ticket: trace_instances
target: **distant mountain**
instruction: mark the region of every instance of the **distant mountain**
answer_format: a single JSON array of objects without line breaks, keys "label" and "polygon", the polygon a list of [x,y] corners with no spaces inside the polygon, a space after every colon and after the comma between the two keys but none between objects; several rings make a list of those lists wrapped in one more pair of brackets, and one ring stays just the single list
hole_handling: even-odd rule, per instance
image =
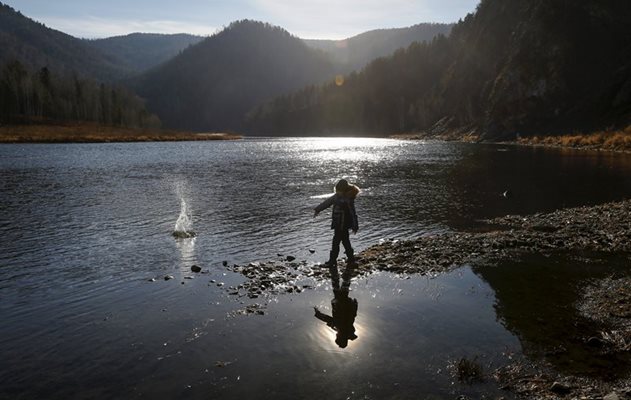
[{"label": "distant mountain", "polygon": [[121,60],[131,69],[138,72],[142,72],[163,62],[175,56],[182,50],[203,40],[203,37],[186,34],[169,34],[132,33],[128,35],[111,37],[103,39],[90,40],[86,40],[87,43],[101,52],[113,58]]},{"label": "distant mountain", "polygon": [[454,26],[449,37],[439,36],[430,43],[414,44],[390,57],[376,60],[359,73],[347,76],[341,85],[330,84],[305,89],[269,102],[250,112],[249,130],[261,134],[320,134],[328,132],[350,134],[387,134],[399,132],[476,132],[488,139],[513,138],[517,135],[567,133],[626,126],[631,122],[631,2],[616,0],[585,0],[578,2],[563,0],[482,0],[475,12]]},{"label": "distant mountain", "polygon": [[335,62],[340,65],[341,72],[346,73],[360,69],[370,62],[377,58],[390,55],[400,48],[405,48],[414,42],[430,41],[439,34],[448,36],[453,24],[424,23],[404,28],[382,29],[369,31],[344,40],[304,40],[309,46],[323,51],[332,56]]},{"label": "distant mountain", "polygon": [[283,29],[259,22],[244,20],[233,23],[222,31],[184,50],[174,58],[140,76],[134,83],[138,93],[146,99],[148,108],[159,116],[165,126],[200,131],[240,130],[247,111],[265,100],[310,84],[334,78],[335,69],[325,53],[309,48],[301,39],[293,36]]},{"label": "distant mountain", "polygon": [[81,76],[89,76],[105,81],[118,79],[130,73],[129,69],[123,66],[123,62],[115,57],[107,56],[83,41],[34,21],[8,6],[0,2],[0,64],[5,64],[14,60],[18,60],[29,69],[38,69],[46,66],[55,73],[66,74],[76,73]]}]

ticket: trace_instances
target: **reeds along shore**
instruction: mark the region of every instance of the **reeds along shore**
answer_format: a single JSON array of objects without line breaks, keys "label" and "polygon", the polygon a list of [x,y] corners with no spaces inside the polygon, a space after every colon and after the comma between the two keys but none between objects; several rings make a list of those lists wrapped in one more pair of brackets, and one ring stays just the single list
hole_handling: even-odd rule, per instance
[{"label": "reeds along shore", "polygon": [[[590,133],[578,133],[562,135],[546,135],[524,136],[517,136],[515,140],[502,141],[499,143],[536,146],[570,148],[599,150],[623,152],[631,152],[631,125],[624,129],[615,131],[602,131]],[[464,133],[456,131],[439,134],[423,133],[411,133],[390,135],[389,137],[394,139],[409,140],[437,140],[448,141],[477,142],[484,141],[478,133],[472,132]]]},{"label": "reeds along shore", "polygon": [[631,125],[623,130],[615,131],[606,131],[596,132],[589,134],[573,134],[557,136],[542,136],[520,137],[516,140],[518,144],[532,145],[592,149],[627,152],[631,152]]},{"label": "reeds along shore", "polygon": [[89,143],[112,142],[135,142],[158,141],[195,141],[218,140],[232,140],[241,139],[240,135],[225,133],[202,133],[182,132],[153,129],[140,129],[104,126],[93,124],[80,124],[56,125],[0,125],[0,143]]}]

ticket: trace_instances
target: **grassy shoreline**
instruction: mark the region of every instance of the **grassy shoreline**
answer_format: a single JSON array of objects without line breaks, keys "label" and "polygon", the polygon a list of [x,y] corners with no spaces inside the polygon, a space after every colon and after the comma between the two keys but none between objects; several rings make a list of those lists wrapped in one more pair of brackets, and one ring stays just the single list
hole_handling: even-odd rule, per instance
[{"label": "grassy shoreline", "polygon": [[[605,151],[631,153],[631,126],[629,126],[623,130],[611,131],[603,131],[588,133],[580,133],[561,135],[539,135],[524,137],[518,137],[514,140],[494,142],[488,142],[511,145],[519,145],[539,147],[548,147]],[[466,133],[456,132],[450,132],[441,134],[417,133],[395,134],[389,136],[390,138],[404,140],[426,140],[455,141],[472,143],[485,142],[479,135],[473,132]]]},{"label": "grassy shoreline", "polygon": [[175,141],[233,140],[242,139],[240,135],[225,133],[201,133],[183,132],[155,129],[130,128],[103,126],[96,124],[79,123],[81,124],[51,125],[0,125],[0,143],[93,143],[128,142]]},{"label": "grassy shoreline", "polygon": [[625,129],[617,131],[604,131],[585,134],[580,133],[557,136],[543,136],[521,137],[510,143],[514,143],[522,145],[566,148],[609,151],[618,152],[631,152],[631,125]]}]

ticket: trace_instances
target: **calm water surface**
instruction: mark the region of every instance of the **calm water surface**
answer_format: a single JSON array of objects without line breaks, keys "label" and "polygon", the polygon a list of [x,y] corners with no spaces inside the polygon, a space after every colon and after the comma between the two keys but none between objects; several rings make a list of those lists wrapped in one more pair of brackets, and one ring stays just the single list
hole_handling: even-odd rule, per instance
[{"label": "calm water surface", "polygon": [[[313,316],[313,305],[330,312],[331,283],[321,281],[314,290],[256,300],[269,304],[264,316],[232,316],[232,312],[255,300],[236,299],[209,280],[234,285],[243,278],[226,270],[221,262],[242,263],[291,255],[311,263],[326,260],[331,234],[327,215],[312,219],[312,208],[330,194],[335,181],[344,176],[363,188],[357,203],[361,231],[351,239],[358,251],[383,239],[412,237],[452,230],[475,229],[481,219],[513,213],[534,213],[631,197],[631,157],[625,155],[495,146],[364,139],[259,139],[234,142],[44,145],[1,145],[0,155],[0,398],[323,398],[452,398],[458,394],[494,393],[491,385],[465,385],[453,380],[448,365],[461,357],[478,357],[489,371],[524,353],[531,358],[557,343],[552,332],[544,338],[531,333],[537,320],[521,308],[536,309],[541,303],[511,298],[514,275],[501,273],[507,269],[464,268],[435,278],[393,276],[383,273],[353,280],[351,296],[358,299],[357,338],[342,350],[335,345],[333,331]],[[577,288],[590,278],[626,269],[625,260],[607,260],[599,268],[561,259],[513,260],[512,265],[534,274],[549,267],[570,274],[567,264],[584,272],[569,287]],[[171,235],[183,207],[189,214],[195,239],[175,240]],[[211,271],[188,280],[192,263]],[[514,196],[507,200],[500,194],[509,188]],[[177,279],[147,281],[168,274]],[[563,294],[570,303],[576,290]],[[562,369],[569,361],[557,360]]]}]

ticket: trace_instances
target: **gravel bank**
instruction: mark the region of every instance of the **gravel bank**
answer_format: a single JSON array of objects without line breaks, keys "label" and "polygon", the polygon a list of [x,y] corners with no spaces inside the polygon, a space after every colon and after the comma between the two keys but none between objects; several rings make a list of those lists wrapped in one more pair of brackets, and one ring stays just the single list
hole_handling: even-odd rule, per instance
[{"label": "gravel bank", "polygon": [[443,272],[465,264],[472,264],[506,258],[520,252],[546,253],[559,251],[631,252],[631,199],[590,207],[583,207],[564,209],[549,213],[526,216],[507,216],[486,221],[489,231],[481,233],[462,232],[426,237],[405,241],[391,241],[370,247],[360,254],[362,268],[382,270],[400,273],[419,273],[423,274]]}]

